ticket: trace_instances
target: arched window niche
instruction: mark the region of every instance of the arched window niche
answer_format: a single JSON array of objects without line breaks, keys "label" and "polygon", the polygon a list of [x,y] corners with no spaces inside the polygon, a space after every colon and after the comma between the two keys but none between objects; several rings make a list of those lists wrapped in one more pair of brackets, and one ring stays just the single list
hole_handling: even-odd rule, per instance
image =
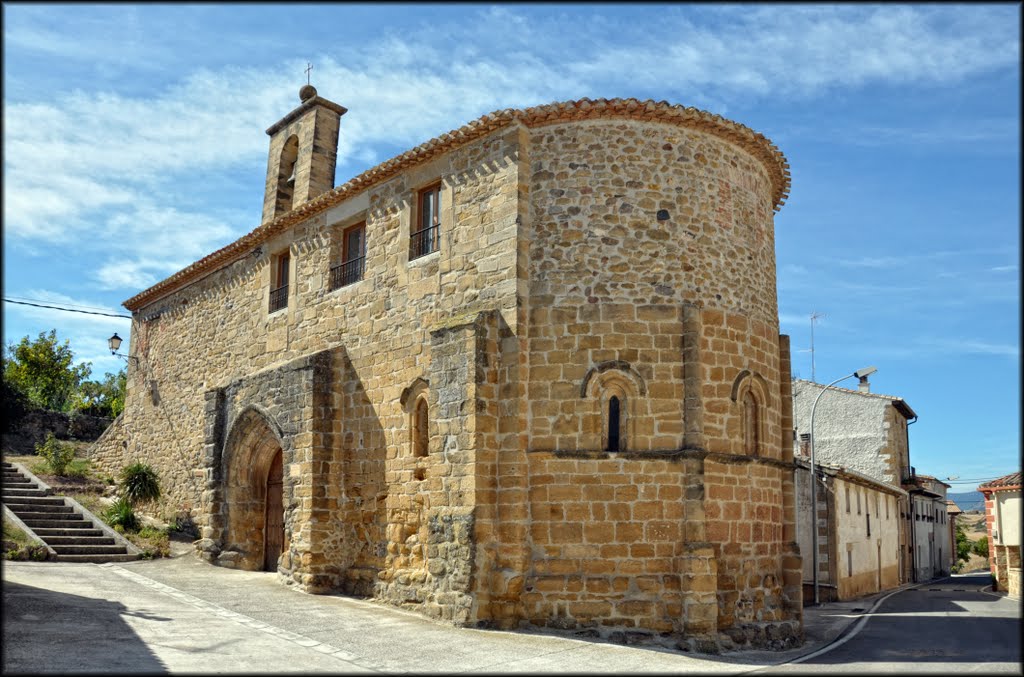
[{"label": "arched window niche", "polygon": [[764,442],[766,437],[764,415],[767,399],[767,386],[763,378],[755,372],[743,369],[735,379],[732,389],[731,398],[735,412],[738,416],[740,422],[739,429],[741,437],[739,448],[741,454],[752,457],[762,456],[765,449]]},{"label": "arched window niche", "polygon": [[[636,448],[634,425],[639,399],[646,394],[646,386],[643,379],[629,364],[622,361],[614,361],[597,365],[588,372],[581,387],[581,396],[594,401],[597,405],[589,416],[596,416],[600,421],[592,420],[585,428],[585,433],[592,442],[584,444],[591,449],[594,442],[599,442],[599,450],[610,453],[619,453]],[[600,438],[595,440],[599,430]]]},{"label": "arched window niche", "polygon": [[409,435],[407,455],[414,458],[426,458],[429,454],[430,427],[429,418],[430,402],[429,382],[422,378],[416,378],[411,385],[403,390],[399,399],[407,418]]}]

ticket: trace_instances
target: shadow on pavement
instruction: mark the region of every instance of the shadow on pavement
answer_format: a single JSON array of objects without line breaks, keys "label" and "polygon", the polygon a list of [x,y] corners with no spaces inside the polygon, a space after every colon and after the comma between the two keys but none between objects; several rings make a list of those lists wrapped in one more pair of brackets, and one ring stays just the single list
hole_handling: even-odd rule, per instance
[{"label": "shadow on pavement", "polygon": [[[167,673],[167,668],[148,648],[122,617],[126,615],[140,616],[139,612],[128,612],[123,604],[57,592],[4,580],[3,587],[3,674],[78,673],[87,671],[101,673]],[[166,621],[171,619],[146,614],[149,620]]]}]

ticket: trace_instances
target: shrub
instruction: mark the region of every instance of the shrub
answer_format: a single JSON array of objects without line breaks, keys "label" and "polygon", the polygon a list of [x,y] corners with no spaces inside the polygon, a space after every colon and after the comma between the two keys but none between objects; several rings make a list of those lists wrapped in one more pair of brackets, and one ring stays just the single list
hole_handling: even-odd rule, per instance
[{"label": "shrub", "polygon": [[989,544],[987,536],[983,536],[975,542],[973,548],[973,552],[979,556],[987,558],[989,555]]},{"label": "shrub", "polygon": [[47,465],[54,474],[61,476],[65,475],[66,470],[74,459],[74,449],[73,445],[63,442],[57,440],[51,431],[47,436],[43,444],[36,446],[36,453],[45,459]]},{"label": "shrub", "polygon": [[104,514],[105,521],[114,528],[121,527],[118,531],[134,531],[138,529],[139,523],[138,518],[131,503],[126,498],[122,497],[117,500],[107,508]]},{"label": "shrub", "polygon": [[159,480],[155,471],[148,465],[137,461],[121,470],[121,483],[122,497],[128,500],[133,506],[141,503],[145,503],[159,498],[160,494]]}]

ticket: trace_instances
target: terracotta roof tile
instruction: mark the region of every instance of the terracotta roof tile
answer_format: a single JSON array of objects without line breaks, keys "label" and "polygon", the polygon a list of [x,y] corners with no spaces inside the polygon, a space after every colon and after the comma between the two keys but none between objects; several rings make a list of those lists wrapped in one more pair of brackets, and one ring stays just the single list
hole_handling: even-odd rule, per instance
[{"label": "terracotta roof tile", "polygon": [[990,481],[979,486],[977,490],[982,491],[988,489],[997,490],[1003,488],[1020,487],[1022,483],[1022,473],[1018,471]]}]

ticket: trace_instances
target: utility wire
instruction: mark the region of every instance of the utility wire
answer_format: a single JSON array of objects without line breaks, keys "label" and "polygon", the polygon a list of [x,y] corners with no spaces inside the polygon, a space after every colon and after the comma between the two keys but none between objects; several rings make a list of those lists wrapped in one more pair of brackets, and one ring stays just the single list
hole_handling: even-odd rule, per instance
[{"label": "utility wire", "polygon": [[[73,303],[61,302],[61,305],[68,308],[92,310],[97,311],[105,311],[109,309],[105,307],[99,307]],[[39,303],[58,303],[47,299],[42,300],[38,299],[13,296],[14,295],[7,297],[7,300]]]},{"label": "utility wire", "polygon": [[17,301],[7,298],[3,298],[4,302],[19,304],[43,308],[54,309],[69,312],[75,312],[85,314],[98,315],[128,319],[132,319],[132,317],[123,315],[81,310],[70,308],[51,305],[40,304],[21,301]]}]

